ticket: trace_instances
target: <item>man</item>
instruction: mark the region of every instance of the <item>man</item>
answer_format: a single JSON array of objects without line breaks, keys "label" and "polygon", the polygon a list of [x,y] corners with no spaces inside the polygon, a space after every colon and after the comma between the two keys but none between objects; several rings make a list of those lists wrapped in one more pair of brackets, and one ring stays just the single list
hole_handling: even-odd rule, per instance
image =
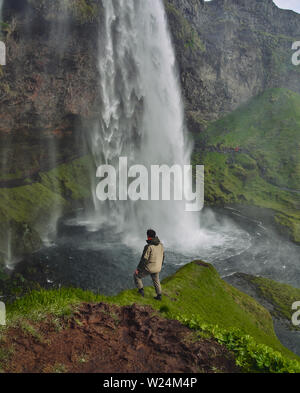
[{"label": "man", "polygon": [[148,236],[147,244],[144,249],[140,262],[134,275],[134,280],[140,294],[144,297],[144,291],[142,279],[150,274],[151,276],[157,296],[153,299],[160,301],[162,300],[162,293],[160,281],[159,277],[159,273],[161,272],[164,261],[164,248],[162,244],[157,236],[155,231],[150,228],[147,232],[147,238]]}]

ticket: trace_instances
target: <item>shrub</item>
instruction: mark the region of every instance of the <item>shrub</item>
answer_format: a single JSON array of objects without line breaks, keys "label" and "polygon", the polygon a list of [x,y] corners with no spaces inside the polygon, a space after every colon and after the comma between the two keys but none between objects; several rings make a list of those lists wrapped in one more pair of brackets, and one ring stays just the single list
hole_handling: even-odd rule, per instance
[{"label": "shrub", "polygon": [[206,334],[208,333],[215,338],[218,343],[224,345],[229,350],[233,352],[235,356],[237,366],[241,367],[244,372],[278,373],[300,373],[300,363],[296,360],[289,359],[287,358],[279,352],[263,344],[258,344],[253,337],[244,333],[240,330],[235,328],[229,329],[225,329],[221,328],[217,325],[211,325],[203,324],[198,316],[189,317],[178,315],[175,317],[182,323],[193,329],[201,331],[201,333]]}]

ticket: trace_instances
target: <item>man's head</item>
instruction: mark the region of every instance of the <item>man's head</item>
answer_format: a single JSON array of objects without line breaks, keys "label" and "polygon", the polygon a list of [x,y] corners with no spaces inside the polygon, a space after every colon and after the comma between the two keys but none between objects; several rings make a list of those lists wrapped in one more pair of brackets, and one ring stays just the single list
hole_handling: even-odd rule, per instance
[{"label": "man's head", "polygon": [[156,232],[154,230],[150,229],[147,231],[147,237],[152,239],[156,237]]}]

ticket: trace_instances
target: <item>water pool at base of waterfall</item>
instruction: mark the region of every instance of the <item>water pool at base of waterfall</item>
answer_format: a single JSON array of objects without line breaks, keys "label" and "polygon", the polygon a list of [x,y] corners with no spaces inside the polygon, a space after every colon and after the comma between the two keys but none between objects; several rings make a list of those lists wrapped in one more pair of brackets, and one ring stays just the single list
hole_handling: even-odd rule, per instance
[{"label": "water pool at base of waterfall", "polygon": [[[70,286],[92,291],[106,295],[115,295],[126,289],[134,288],[133,273],[138,264],[145,241],[142,233],[140,239],[129,239],[129,244],[124,241],[124,234],[117,233],[115,228],[106,226],[97,229],[93,224],[85,226],[82,220],[68,217],[61,220],[55,242],[50,246],[44,248],[28,257],[15,267],[15,272],[22,274],[25,279],[38,282],[43,287],[49,289],[64,286]],[[269,222],[260,221],[236,209],[206,209],[202,215],[202,229],[200,233],[199,243],[192,250],[188,248],[184,251],[185,233],[178,241],[178,246],[183,246],[176,251],[166,246],[166,261],[161,275],[162,279],[172,275],[182,266],[196,259],[212,263],[222,277],[230,281],[230,276],[236,272],[258,275],[295,286],[300,288],[300,247],[275,232]],[[300,334],[290,330],[278,320],[274,320],[275,331],[281,343],[299,356]],[[145,286],[152,285],[151,279],[147,278],[143,280]]]},{"label": "water pool at base of waterfall", "polygon": [[[143,233],[140,238],[128,242],[124,241],[124,234],[117,233],[115,228],[106,226],[97,230],[88,229],[75,219],[66,218],[61,220],[55,242],[50,247],[45,247],[24,260],[15,269],[29,279],[33,279],[30,275],[31,267],[40,272],[36,278],[43,287],[74,286],[108,295],[114,295],[125,289],[134,288],[133,273],[139,262],[145,242]],[[184,249],[184,233],[178,241],[178,249],[170,248],[165,243],[166,253],[165,264],[160,277],[164,278],[173,274],[182,266],[196,259],[212,263],[222,277],[238,272],[259,275],[292,285],[300,288],[300,247],[275,233],[270,227],[266,227],[262,222],[247,216],[235,209],[226,209],[215,211],[208,209],[204,214],[206,224],[200,233],[199,242],[193,249]],[[151,279],[145,279],[145,285],[151,285]],[[212,242],[213,237],[219,241]]]}]

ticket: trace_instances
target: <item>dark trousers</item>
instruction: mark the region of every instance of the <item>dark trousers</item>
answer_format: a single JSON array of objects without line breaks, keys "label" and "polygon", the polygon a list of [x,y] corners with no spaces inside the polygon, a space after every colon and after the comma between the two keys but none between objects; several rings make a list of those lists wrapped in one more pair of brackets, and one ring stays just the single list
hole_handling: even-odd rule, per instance
[{"label": "dark trousers", "polygon": [[143,289],[143,284],[142,279],[150,275],[152,275],[151,276],[155,290],[157,295],[161,295],[162,293],[162,291],[159,277],[159,273],[151,273],[145,270],[141,271],[140,270],[138,275],[134,274],[134,280],[135,284],[138,289]]}]

